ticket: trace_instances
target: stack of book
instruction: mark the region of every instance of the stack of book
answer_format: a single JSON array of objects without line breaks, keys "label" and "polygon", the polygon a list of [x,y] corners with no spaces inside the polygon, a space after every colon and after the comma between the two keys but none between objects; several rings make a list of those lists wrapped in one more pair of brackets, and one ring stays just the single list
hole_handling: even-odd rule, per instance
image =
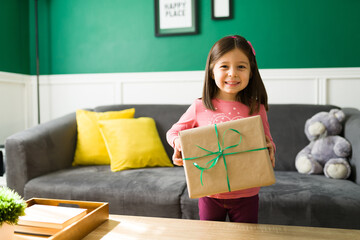
[{"label": "stack of book", "polygon": [[35,204],[30,206],[25,209],[25,215],[20,217],[17,225],[15,225],[15,232],[22,233],[30,234],[47,235],[53,235],[85,216],[87,213],[87,209],[72,207],[55,206],[49,205]]}]

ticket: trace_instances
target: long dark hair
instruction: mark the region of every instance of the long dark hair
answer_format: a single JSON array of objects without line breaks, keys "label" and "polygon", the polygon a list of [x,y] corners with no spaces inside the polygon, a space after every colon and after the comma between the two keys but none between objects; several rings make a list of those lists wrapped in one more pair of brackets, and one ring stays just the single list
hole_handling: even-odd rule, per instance
[{"label": "long dark hair", "polygon": [[262,104],[264,105],[266,110],[268,110],[267,95],[266,90],[259,72],[255,56],[252,48],[248,42],[244,37],[237,35],[228,36],[221,39],[214,44],[209,53],[206,64],[204,85],[203,90],[202,101],[206,108],[215,111],[215,109],[212,103],[212,99],[215,98],[219,90],[213,78],[213,69],[215,64],[223,55],[236,48],[242,51],[249,59],[251,70],[248,86],[236,95],[236,100],[248,106],[249,108],[249,115],[259,112],[260,106]]}]

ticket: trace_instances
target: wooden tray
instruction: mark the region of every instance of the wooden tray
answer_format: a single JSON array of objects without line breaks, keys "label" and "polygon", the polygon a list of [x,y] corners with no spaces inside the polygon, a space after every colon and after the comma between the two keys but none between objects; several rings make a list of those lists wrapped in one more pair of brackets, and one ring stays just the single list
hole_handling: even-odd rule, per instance
[{"label": "wooden tray", "polygon": [[14,240],[35,240],[39,239],[44,240],[44,239],[51,240],[70,240],[68,239],[76,240],[84,238],[88,234],[100,225],[109,218],[109,208],[108,203],[98,202],[78,201],[68,200],[52,199],[36,198],[32,198],[25,202],[30,206],[36,204],[50,205],[57,206],[60,204],[73,204],[77,205],[81,208],[84,208],[88,210],[87,214],[79,220],[71,224],[63,229],[59,232],[51,236],[45,236],[15,233]]}]

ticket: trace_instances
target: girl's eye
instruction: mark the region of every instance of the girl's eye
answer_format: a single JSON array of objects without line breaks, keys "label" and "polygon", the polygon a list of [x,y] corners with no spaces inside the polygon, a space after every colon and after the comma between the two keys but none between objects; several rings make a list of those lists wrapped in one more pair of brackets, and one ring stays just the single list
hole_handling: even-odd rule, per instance
[{"label": "girl's eye", "polygon": [[245,66],[241,65],[237,67],[240,69],[242,69],[247,68]]},{"label": "girl's eye", "polygon": [[220,68],[227,68],[227,65],[221,65]]}]

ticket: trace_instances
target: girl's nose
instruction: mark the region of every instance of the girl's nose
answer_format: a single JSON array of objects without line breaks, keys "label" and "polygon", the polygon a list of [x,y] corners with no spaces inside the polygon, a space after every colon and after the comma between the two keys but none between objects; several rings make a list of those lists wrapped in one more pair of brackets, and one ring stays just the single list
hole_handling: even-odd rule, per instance
[{"label": "girl's nose", "polygon": [[228,73],[228,76],[231,77],[238,77],[237,73],[235,72],[237,71],[235,71],[231,69],[230,69]]}]

